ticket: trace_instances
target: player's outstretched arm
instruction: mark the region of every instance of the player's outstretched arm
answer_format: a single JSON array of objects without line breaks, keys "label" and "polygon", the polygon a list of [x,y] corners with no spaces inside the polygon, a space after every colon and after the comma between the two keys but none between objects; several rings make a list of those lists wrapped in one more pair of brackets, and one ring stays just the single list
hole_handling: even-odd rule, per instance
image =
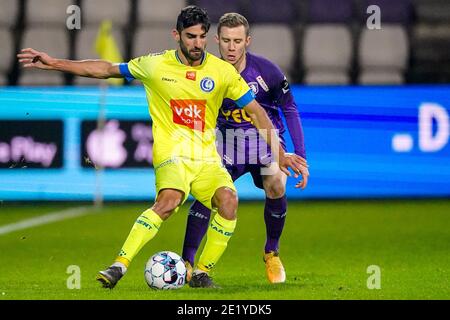
[{"label": "player's outstretched arm", "polygon": [[122,76],[118,65],[104,60],[86,60],[76,61],[53,58],[44,52],[40,52],[31,48],[21,49],[21,53],[17,54],[17,57],[24,68],[36,68],[44,70],[53,70],[71,73],[80,76],[103,79],[110,78],[117,78]]},{"label": "player's outstretched arm", "polygon": [[254,100],[244,107],[246,112],[251,118],[255,127],[261,132],[263,129],[266,134],[261,134],[271,148],[272,152],[276,157],[281,171],[283,171],[286,175],[291,176],[289,169],[290,167],[295,173],[295,178],[302,174],[302,180],[296,184],[296,188],[306,188],[309,176],[308,165],[305,159],[295,154],[286,153],[281,146],[279,138],[271,121],[264,109],[259,104],[256,100]]}]

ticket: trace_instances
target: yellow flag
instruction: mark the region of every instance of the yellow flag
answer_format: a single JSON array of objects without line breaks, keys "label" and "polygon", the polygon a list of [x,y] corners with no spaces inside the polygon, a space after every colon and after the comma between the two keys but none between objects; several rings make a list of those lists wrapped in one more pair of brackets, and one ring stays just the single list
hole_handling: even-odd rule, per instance
[{"label": "yellow flag", "polygon": [[[123,62],[123,59],[117,44],[111,32],[112,26],[112,21],[106,20],[101,23],[97,36],[95,43],[95,52],[99,55],[101,59],[109,61],[113,63],[118,63]],[[111,78],[106,81],[112,85],[123,85],[125,79],[117,78]]]}]

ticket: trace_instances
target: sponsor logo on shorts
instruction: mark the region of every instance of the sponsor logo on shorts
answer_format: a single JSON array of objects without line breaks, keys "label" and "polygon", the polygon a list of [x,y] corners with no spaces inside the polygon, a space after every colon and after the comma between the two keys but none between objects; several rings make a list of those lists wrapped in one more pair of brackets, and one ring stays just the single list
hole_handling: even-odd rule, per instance
[{"label": "sponsor logo on shorts", "polygon": [[173,112],[173,122],[177,124],[185,126],[192,129],[204,132],[205,125],[206,111],[206,100],[185,99],[177,100],[170,100],[170,105]]},{"label": "sponsor logo on shorts", "polygon": [[226,164],[231,165],[233,164],[233,161],[228,155],[224,154],[222,158],[223,158],[223,160]]},{"label": "sponsor logo on shorts", "polygon": [[171,164],[178,163],[178,159],[174,158],[173,158],[166,160],[161,163],[156,167],[154,168],[157,169],[158,169],[167,165]]},{"label": "sponsor logo on shorts", "polygon": [[203,91],[208,93],[212,91],[214,89],[215,85],[215,83],[213,79],[208,77],[206,77],[202,79],[200,83],[200,87]]}]

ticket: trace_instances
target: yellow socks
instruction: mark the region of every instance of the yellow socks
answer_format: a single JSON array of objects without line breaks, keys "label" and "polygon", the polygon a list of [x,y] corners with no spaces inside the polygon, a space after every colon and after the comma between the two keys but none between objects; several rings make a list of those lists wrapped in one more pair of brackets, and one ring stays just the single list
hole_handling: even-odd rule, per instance
[{"label": "yellow socks", "polygon": [[228,220],[222,217],[217,213],[212,219],[207,232],[207,240],[199,260],[197,267],[200,271],[208,272],[213,268],[220,258],[225,250],[228,242],[234,231],[236,224],[236,220]]},{"label": "yellow socks", "polygon": [[127,269],[131,261],[147,242],[151,240],[158,232],[159,228],[163,221],[152,209],[148,209],[139,216],[133,226],[119,254],[115,261],[123,264]]},{"label": "yellow socks", "polygon": [[[116,258],[115,263],[126,268],[122,270],[126,270],[132,260],[147,242],[151,240],[157,233],[163,221],[153,210],[148,209],[138,217],[131,230],[122,248],[118,257]],[[213,268],[220,258],[225,250],[228,242],[233,234],[236,224],[236,220],[228,220],[222,217],[217,212],[212,219],[207,232],[207,240],[197,266],[200,271],[208,272]]]}]

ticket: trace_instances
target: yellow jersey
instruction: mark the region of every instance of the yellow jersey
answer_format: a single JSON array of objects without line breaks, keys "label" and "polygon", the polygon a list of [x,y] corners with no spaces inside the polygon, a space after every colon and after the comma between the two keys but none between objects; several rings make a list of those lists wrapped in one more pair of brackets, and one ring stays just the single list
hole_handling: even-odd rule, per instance
[{"label": "yellow jersey", "polygon": [[199,66],[188,66],[182,63],[176,50],[168,50],[163,52],[151,54],[133,59],[127,63],[119,64],[121,74],[128,80],[136,79],[141,80],[145,88],[154,137],[153,158],[155,167],[169,159],[179,157],[205,161],[221,161],[216,149],[216,138],[215,131],[218,113],[225,97],[234,100],[238,106],[243,107],[254,99],[254,94],[246,82],[231,64],[222,60],[211,54],[205,52]]}]

